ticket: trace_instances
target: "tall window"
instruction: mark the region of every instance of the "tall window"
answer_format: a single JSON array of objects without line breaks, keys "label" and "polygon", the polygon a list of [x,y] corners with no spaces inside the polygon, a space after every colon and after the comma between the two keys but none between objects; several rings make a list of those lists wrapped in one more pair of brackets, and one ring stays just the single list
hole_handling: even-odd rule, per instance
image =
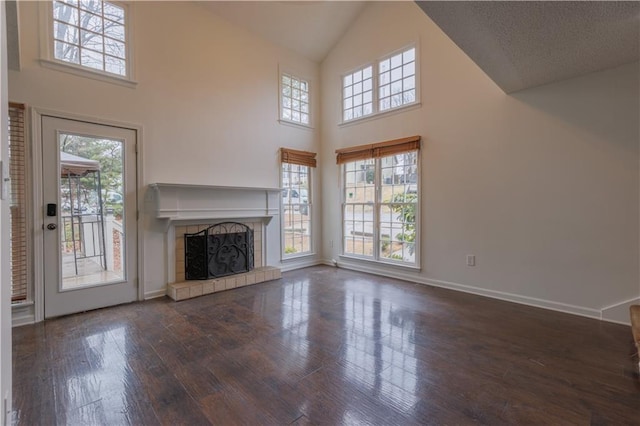
[{"label": "tall window", "polygon": [[375,66],[369,65],[344,75],[342,79],[343,121],[344,122],[376,114],[418,102],[416,71],[416,47],[411,47],[398,52],[391,54],[376,62]]},{"label": "tall window", "polygon": [[310,125],[310,115],[309,82],[289,74],[282,73],[281,78],[281,119],[287,121],[305,125]]},{"label": "tall window", "polygon": [[312,168],[316,166],[315,153],[281,148],[281,159],[282,215],[282,236],[283,258],[312,253],[312,198],[310,181]]},{"label": "tall window", "polygon": [[343,166],[343,254],[374,260],[414,266],[418,266],[419,218],[419,167],[418,156],[420,144],[420,136],[406,138],[369,145],[337,150],[337,162]]},{"label": "tall window", "polygon": [[54,59],[87,68],[125,77],[129,76],[127,60],[126,12],[124,7],[112,2],[96,0],[64,0],[53,2],[53,55]]},{"label": "tall window", "polygon": [[22,302],[27,299],[28,266],[27,227],[27,215],[26,150],[25,140],[24,105],[9,103],[9,170],[11,182],[10,205],[10,257],[11,279],[11,295],[12,303]]}]

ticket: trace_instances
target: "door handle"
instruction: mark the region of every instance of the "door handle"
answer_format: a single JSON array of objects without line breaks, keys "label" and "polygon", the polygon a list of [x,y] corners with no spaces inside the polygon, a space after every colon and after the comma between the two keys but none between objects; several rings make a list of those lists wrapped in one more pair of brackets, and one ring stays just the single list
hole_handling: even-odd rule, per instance
[{"label": "door handle", "polygon": [[55,230],[57,227],[57,225],[53,223],[51,223],[47,225],[47,229],[50,230]]}]

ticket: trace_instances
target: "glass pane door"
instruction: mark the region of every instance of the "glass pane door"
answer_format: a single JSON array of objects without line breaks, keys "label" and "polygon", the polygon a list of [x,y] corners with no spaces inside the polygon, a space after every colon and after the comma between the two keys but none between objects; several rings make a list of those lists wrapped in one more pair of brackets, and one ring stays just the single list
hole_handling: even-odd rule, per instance
[{"label": "glass pane door", "polygon": [[44,314],[47,318],[130,302],[137,299],[137,249],[136,130],[49,116],[42,116],[42,209],[35,213],[42,216],[43,228],[43,260]]},{"label": "glass pane door", "polygon": [[122,194],[123,184],[123,142],[118,140],[90,137],[59,132],[60,196],[60,222],[61,266],[62,276],[61,291],[102,284],[125,279],[125,265],[126,257],[124,252],[125,230],[123,224],[124,202]]}]

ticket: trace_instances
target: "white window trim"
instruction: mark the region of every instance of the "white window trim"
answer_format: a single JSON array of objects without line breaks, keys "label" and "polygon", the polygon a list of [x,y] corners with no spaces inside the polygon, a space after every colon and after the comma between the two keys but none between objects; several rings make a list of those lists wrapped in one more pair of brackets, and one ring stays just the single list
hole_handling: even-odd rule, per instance
[{"label": "white window trim", "polygon": [[373,232],[374,256],[369,256],[360,255],[345,252],[345,246],[344,223],[345,219],[344,212],[346,203],[345,194],[345,170],[346,164],[341,164],[339,168],[340,172],[341,212],[341,251],[339,257],[352,260],[367,262],[374,264],[397,267],[401,269],[416,270],[421,270],[421,244],[422,236],[420,223],[422,198],[421,169],[421,150],[419,150],[417,156],[418,183],[417,188],[418,201],[416,205],[416,238],[414,244],[415,249],[414,253],[415,259],[415,263],[399,262],[392,259],[381,258],[378,252],[380,220],[379,215],[379,207],[382,203],[379,200],[380,195],[381,163],[379,158],[375,159],[375,195],[376,201],[373,203],[374,207],[374,228]]},{"label": "white window trim", "polygon": [[[362,65],[342,74],[340,78],[340,119],[341,123],[350,123],[370,118],[376,114],[376,107],[377,97],[375,92],[377,91],[377,77],[376,68],[377,62],[373,61]],[[357,118],[344,121],[344,103],[345,99],[344,94],[344,78],[349,75],[350,75],[370,67],[372,70],[372,113],[358,117]]]},{"label": "white window trim", "polygon": [[134,88],[138,85],[135,76],[134,56],[133,52],[134,40],[132,27],[134,11],[134,4],[108,0],[109,2],[117,5],[125,9],[125,34],[127,50],[125,59],[127,66],[127,76],[121,76],[103,71],[90,68],[56,59],[53,55],[53,1],[43,1],[39,2],[39,24],[40,32],[39,36],[40,58],[40,64],[44,67],[71,74],[100,81],[121,85],[127,87]]},{"label": "white window trim", "polygon": [[[282,200],[282,193],[279,194],[280,206],[280,220],[281,262],[285,262],[301,258],[315,256],[314,232],[313,199],[313,176],[312,176],[314,167],[308,167],[308,186],[307,190],[308,206],[308,213],[310,217],[309,251],[305,252],[290,254],[285,254],[284,220],[284,204]],[[280,187],[282,188],[283,175],[282,165],[287,163],[282,161],[279,164],[279,177]]]},{"label": "white window trim", "polygon": [[[393,51],[382,55],[372,62],[368,62],[340,75],[340,80],[339,111],[340,117],[338,121],[338,126],[347,126],[353,124],[376,119],[399,112],[413,109],[421,107],[421,92],[420,88],[421,84],[420,59],[420,52],[419,43],[415,41]],[[415,48],[415,80],[416,88],[415,101],[411,103],[388,109],[384,111],[379,111],[379,63],[384,60],[397,54],[405,51],[411,48]],[[344,120],[344,77],[372,65],[373,73],[373,113],[350,120]]]},{"label": "white window trim", "polygon": [[[278,74],[278,122],[281,124],[304,129],[314,129],[314,115],[313,101],[314,95],[313,93],[315,85],[313,79],[309,78],[304,74],[291,69],[279,67]],[[301,80],[306,81],[309,87],[308,93],[309,101],[309,123],[307,124],[283,118],[282,109],[283,108],[282,101],[282,79],[283,73]]]}]

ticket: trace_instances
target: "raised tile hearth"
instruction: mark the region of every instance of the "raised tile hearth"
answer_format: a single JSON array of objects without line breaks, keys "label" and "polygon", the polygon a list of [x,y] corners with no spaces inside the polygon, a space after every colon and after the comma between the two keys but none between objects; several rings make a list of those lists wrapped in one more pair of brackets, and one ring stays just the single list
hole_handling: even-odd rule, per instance
[{"label": "raised tile hearth", "polygon": [[231,289],[273,280],[281,278],[281,272],[279,268],[267,266],[256,268],[249,272],[234,275],[222,278],[206,280],[195,280],[168,284],[167,295],[173,300],[178,301]]}]

